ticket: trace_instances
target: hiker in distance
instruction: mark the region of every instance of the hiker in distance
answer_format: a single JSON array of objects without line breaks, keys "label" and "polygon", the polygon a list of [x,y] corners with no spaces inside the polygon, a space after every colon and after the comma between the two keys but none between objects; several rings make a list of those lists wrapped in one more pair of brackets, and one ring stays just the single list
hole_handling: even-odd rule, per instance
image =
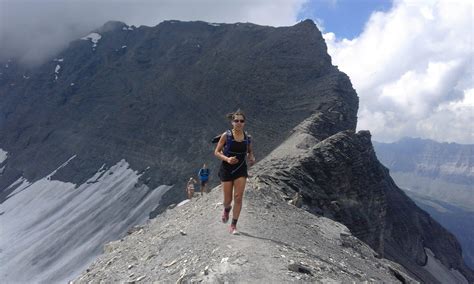
[{"label": "hiker in distance", "polygon": [[236,112],[228,114],[227,118],[231,119],[232,129],[227,131],[221,135],[214,152],[215,156],[222,161],[219,171],[219,175],[224,193],[224,210],[222,216],[222,222],[227,223],[229,219],[229,214],[232,208],[231,204],[233,199],[234,205],[232,215],[232,222],[229,228],[229,232],[233,234],[237,234],[237,223],[242,206],[242,200],[248,175],[247,170],[247,158],[250,166],[255,163],[255,159],[249,135],[244,130],[246,116],[242,111],[238,110]]},{"label": "hiker in distance", "polygon": [[192,199],[192,198],[194,194],[194,184],[196,184],[196,180],[192,177],[191,176],[187,183],[186,189],[188,197],[188,199]]},{"label": "hiker in distance", "polygon": [[203,194],[206,193],[207,193],[206,186],[208,182],[209,178],[210,171],[207,167],[206,163],[205,162],[200,170],[199,169],[198,175],[200,182],[200,186],[201,196],[205,195]]}]

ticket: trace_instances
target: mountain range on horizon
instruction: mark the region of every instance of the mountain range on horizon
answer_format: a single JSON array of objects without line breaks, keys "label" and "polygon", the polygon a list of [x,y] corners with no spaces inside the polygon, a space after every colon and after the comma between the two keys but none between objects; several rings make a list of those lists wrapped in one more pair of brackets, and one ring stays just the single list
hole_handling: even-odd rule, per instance
[{"label": "mountain range on horizon", "polygon": [[[103,245],[123,237],[130,228],[162,214],[170,214],[168,207],[184,199],[184,182],[206,161],[213,172],[211,185],[217,185],[217,164],[210,139],[229,127],[225,119],[225,114],[241,107],[247,114],[248,130],[252,135],[258,162],[253,170],[258,184],[285,199],[301,196],[301,208],[289,207],[288,212],[332,219],[319,233],[326,234],[347,227],[351,235],[367,244],[378,258],[386,258],[401,265],[403,269],[389,265],[382,279],[414,279],[431,283],[444,282],[439,270],[446,271],[451,279],[474,282],[474,272],[465,265],[456,238],[411,201],[394,183],[386,168],[379,163],[372,147],[370,132],[361,131],[356,134],[358,98],[348,76],[333,66],[321,33],[312,21],[307,20],[290,27],[266,27],[248,23],[218,24],[195,22],[165,21],[154,27],[133,27],[120,22],[109,22],[86,37],[74,41],[52,60],[34,69],[25,69],[13,60],[3,63],[0,78],[0,217],[3,229],[0,236],[0,275],[4,280],[45,282],[70,280],[84,271],[102,251]],[[457,171],[440,171],[450,179],[462,179]],[[424,174],[433,174],[436,170],[424,168]],[[283,201],[279,196],[269,205]],[[159,246],[164,255],[169,247]]]}]

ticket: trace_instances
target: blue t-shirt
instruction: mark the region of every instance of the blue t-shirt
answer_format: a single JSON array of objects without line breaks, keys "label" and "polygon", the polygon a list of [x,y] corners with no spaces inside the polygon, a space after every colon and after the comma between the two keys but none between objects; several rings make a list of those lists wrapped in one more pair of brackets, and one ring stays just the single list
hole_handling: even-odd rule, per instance
[{"label": "blue t-shirt", "polygon": [[207,181],[209,177],[210,170],[206,168],[207,169],[202,168],[200,169],[198,174],[201,181]]}]

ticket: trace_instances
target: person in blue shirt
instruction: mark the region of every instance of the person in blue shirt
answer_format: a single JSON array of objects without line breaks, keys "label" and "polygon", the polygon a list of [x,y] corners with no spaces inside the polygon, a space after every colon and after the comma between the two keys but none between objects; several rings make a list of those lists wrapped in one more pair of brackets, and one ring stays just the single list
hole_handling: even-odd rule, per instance
[{"label": "person in blue shirt", "polygon": [[199,169],[198,175],[200,182],[200,186],[201,196],[203,196],[207,191],[206,187],[209,180],[210,171],[207,167],[206,163],[205,162],[200,170]]}]

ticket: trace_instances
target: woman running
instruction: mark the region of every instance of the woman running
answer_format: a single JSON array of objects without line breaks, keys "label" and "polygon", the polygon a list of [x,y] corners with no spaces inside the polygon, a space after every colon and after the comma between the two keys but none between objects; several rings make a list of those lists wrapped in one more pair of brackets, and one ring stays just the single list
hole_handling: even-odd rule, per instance
[{"label": "woman running", "polygon": [[232,222],[229,228],[229,232],[233,234],[237,234],[237,223],[242,206],[243,195],[248,175],[247,170],[247,157],[250,166],[255,163],[255,159],[249,137],[244,130],[245,116],[242,111],[238,110],[228,115],[231,120],[233,128],[222,134],[216,147],[214,153],[222,162],[219,170],[219,174],[224,194],[224,210],[222,216],[222,222],[227,223],[229,219],[229,213],[232,208],[231,204],[233,199],[234,203],[232,218]]}]

